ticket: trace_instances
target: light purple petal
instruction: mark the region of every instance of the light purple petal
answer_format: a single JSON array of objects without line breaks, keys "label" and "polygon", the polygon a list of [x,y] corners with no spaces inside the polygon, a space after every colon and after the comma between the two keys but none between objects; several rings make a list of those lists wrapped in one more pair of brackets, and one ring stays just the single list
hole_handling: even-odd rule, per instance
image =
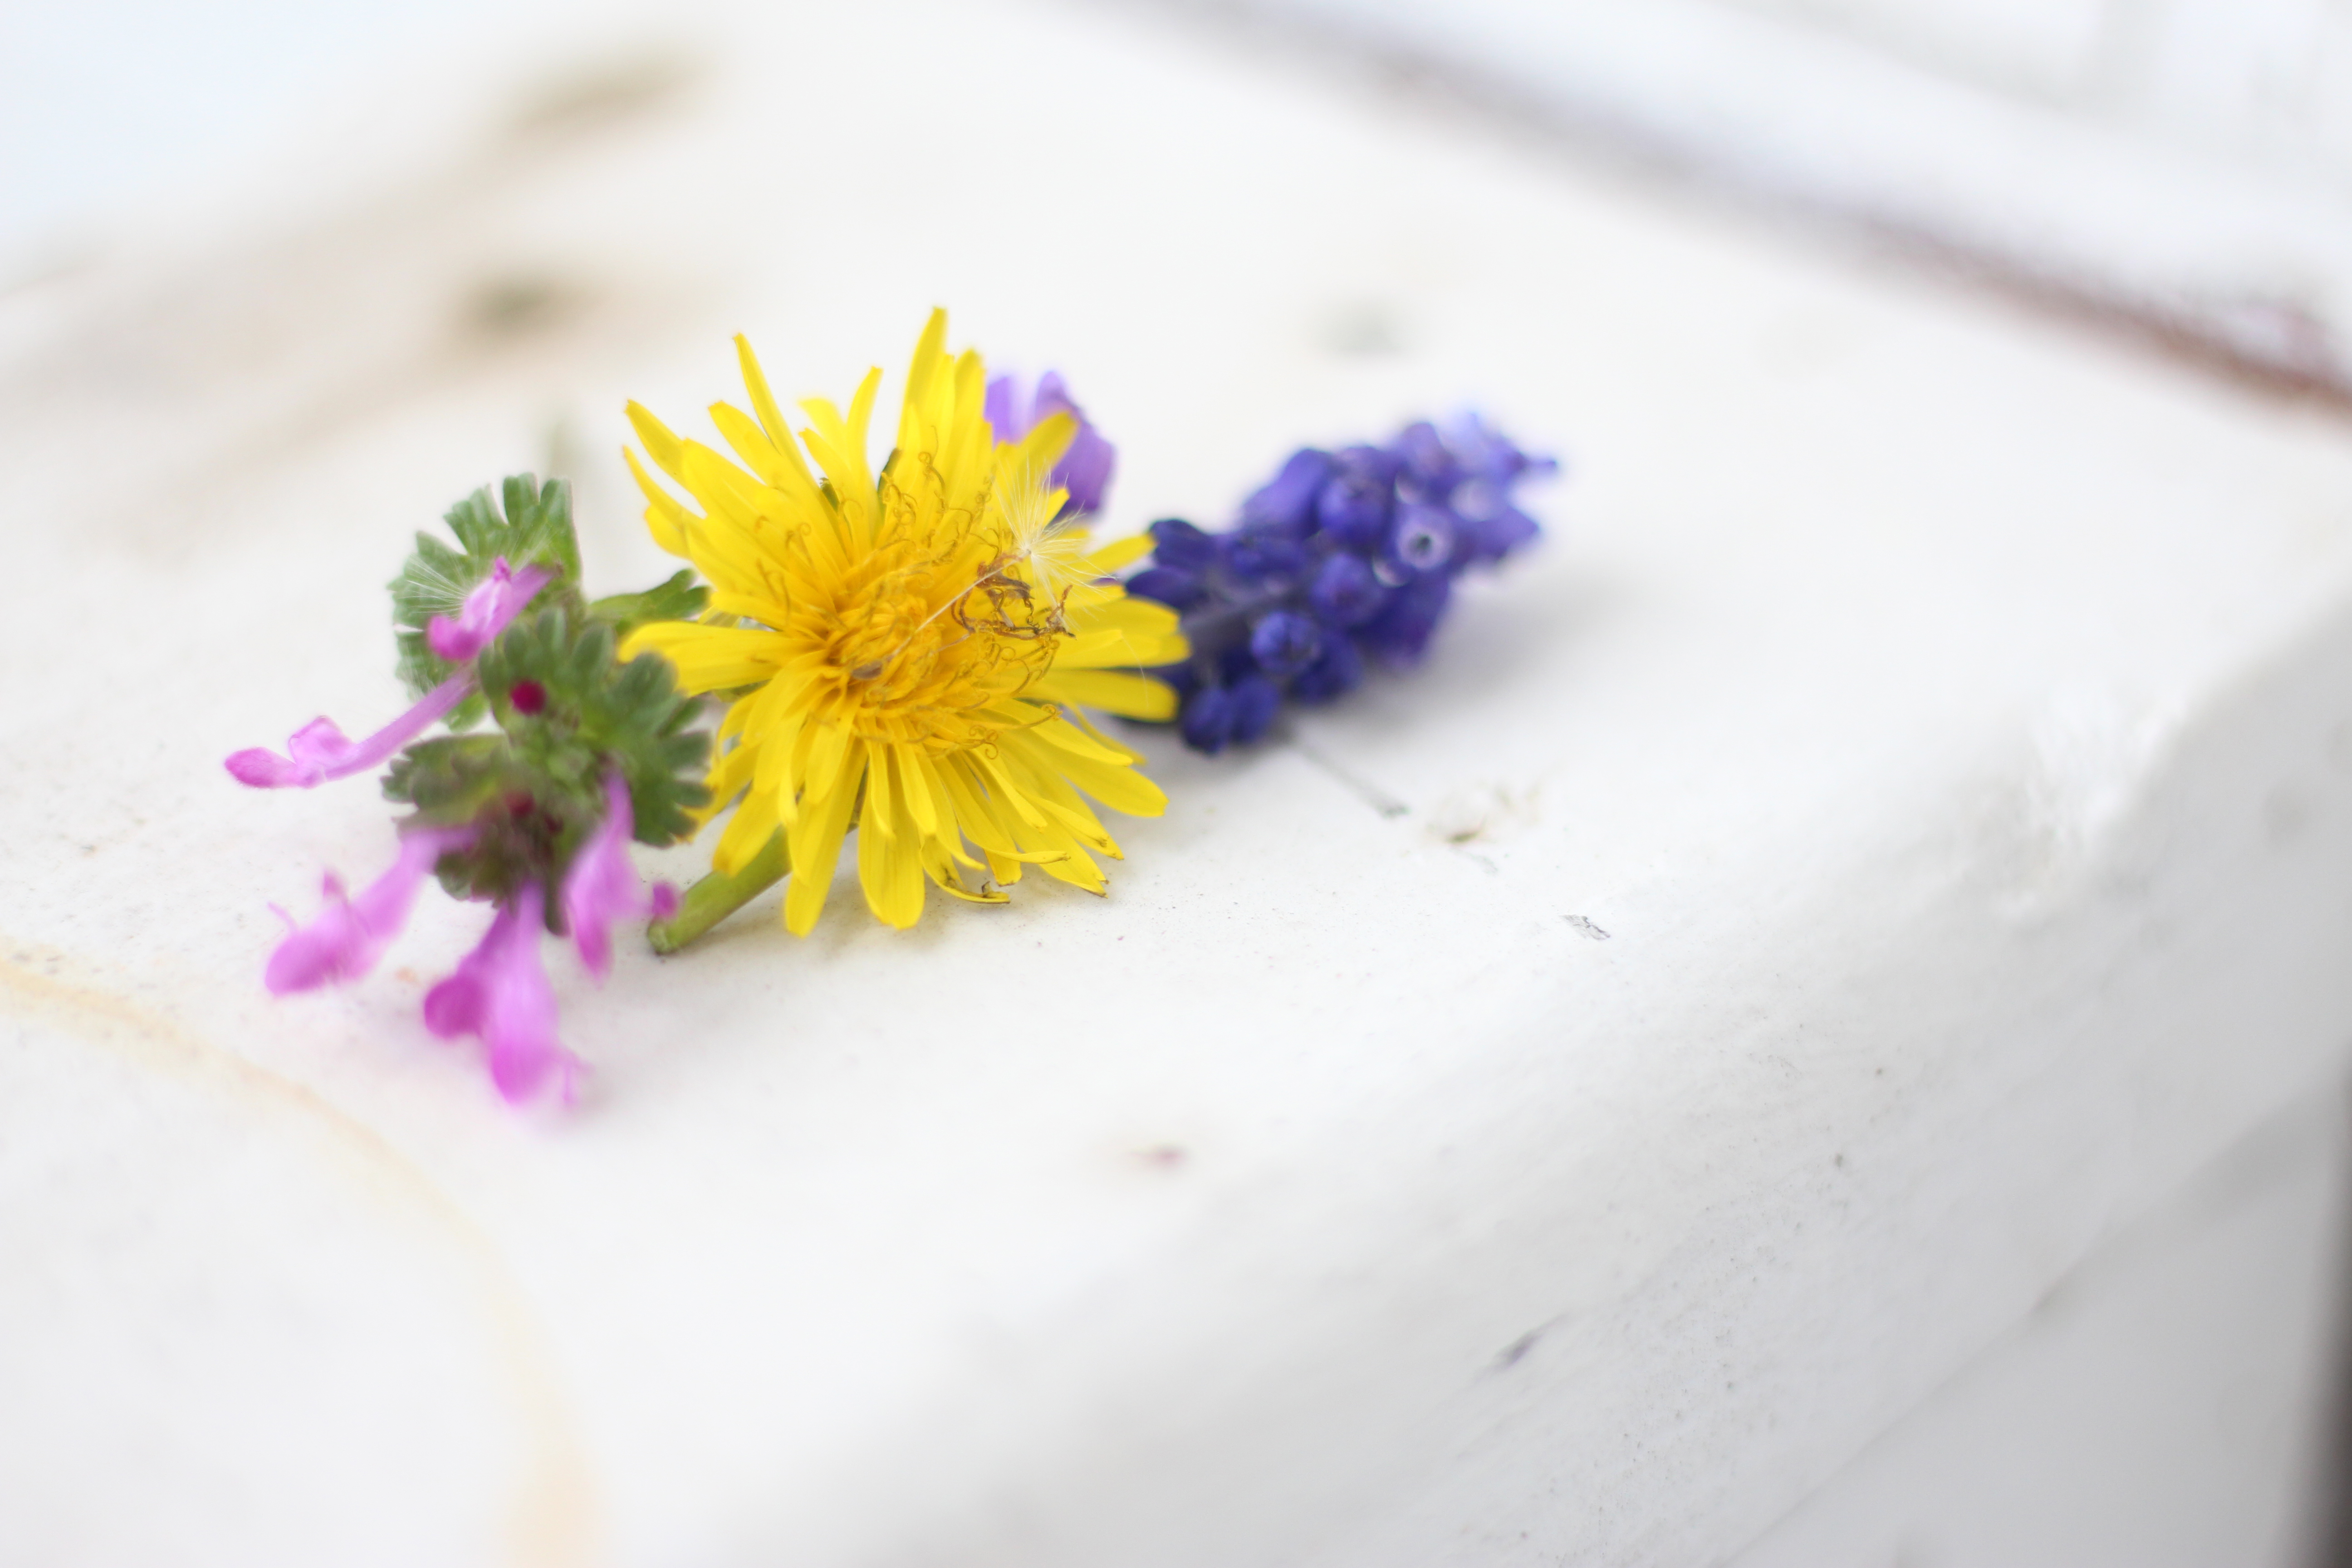
[{"label": "light purple petal", "polygon": [[541,963],[539,939],[544,901],[538,884],[526,884],[511,901],[502,904],[480,943],[462,960],[457,971],[427,993],[423,1014],[428,1028],[445,1039],[473,1033],[486,1041],[493,1083],[509,1103],[521,1103],[534,1095],[552,1077],[563,1100],[572,1100],[582,1064],[556,1039],[556,1000]]},{"label": "light purple petal", "polygon": [[610,925],[616,920],[666,918],[677,910],[677,890],[665,883],[656,883],[647,894],[627,852],[634,827],[630,796],[624,778],[617,771],[607,775],[605,785],[608,808],[603,822],[577,853],[562,889],[563,916],[585,966],[601,980],[609,973],[611,963]]},{"label": "light purple petal", "polygon": [[471,839],[471,827],[450,829],[415,828],[403,835],[396,861],[353,901],[347,898],[342,881],[331,871],[323,879],[324,907],[310,926],[299,926],[281,910],[276,910],[291,929],[268,960],[264,981],[270,993],[280,995],[354,979],[368,973],[404,926],[419,887],[442,854]]},{"label": "light purple petal", "polygon": [[1087,418],[1058,372],[1047,372],[1032,390],[1010,374],[990,383],[985,408],[998,441],[1019,440],[1038,423],[1056,414],[1068,414],[1076,422],[1077,431],[1066,451],[1049,475],[1049,483],[1067,491],[1066,510],[1099,511],[1115,469],[1116,449]]},{"label": "light purple petal", "polygon": [[1030,411],[1030,399],[1017,376],[1007,374],[993,379],[987,384],[982,414],[992,426],[994,438],[1000,442],[1016,442],[1026,435],[1034,423]]},{"label": "light purple petal", "polygon": [[491,574],[467,594],[457,620],[434,616],[426,627],[427,643],[437,657],[456,663],[474,658],[506,628],[537,593],[557,575],[551,567],[535,564],[514,573],[503,556],[497,558]]},{"label": "light purple petal", "polygon": [[1033,395],[1030,416],[1032,425],[1058,413],[1068,413],[1083,426],[1084,415],[1069,395],[1066,383],[1057,371],[1048,371],[1040,377]]},{"label": "light purple petal", "polygon": [[471,689],[471,671],[462,671],[435,688],[393,722],[360,742],[348,740],[331,720],[320,716],[290,736],[286,757],[259,747],[241,751],[226,759],[226,770],[240,782],[256,788],[309,787],[374,768],[455,708]]}]

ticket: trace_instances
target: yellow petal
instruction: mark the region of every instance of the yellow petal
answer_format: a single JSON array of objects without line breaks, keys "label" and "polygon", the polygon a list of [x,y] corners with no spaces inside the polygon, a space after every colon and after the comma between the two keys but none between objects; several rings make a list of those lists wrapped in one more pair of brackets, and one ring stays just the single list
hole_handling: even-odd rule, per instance
[{"label": "yellow petal", "polygon": [[1157,816],[1165,813],[1167,795],[1157,784],[1124,763],[1107,764],[1091,758],[1081,758],[1065,753],[1055,759],[1069,783],[1105,805],[1130,816]]},{"label": "yellow petal", "polygon": [[786,481],[787,471],[779,450],[750,416],[725,402],[712,403],[708,411],[714,426],[743,462],[762,482],[780,489]]},{"label": "yellow petal", "polygon": [[1077,434],[1077,421],[1066,412],[1057,412],[1034,425],[1019,442],[1013,445],[1000,455],[999,473],[1046,475],[1066,453]]},{"label": "yellow petal", "polygon": [[1126,767],[1129,760],[1126,753],[1105,746],[1077,729],[1066,719],[1054,718],[1029,729],[1026,733],[1066,754],[1055,763],[1065,762],[1071,756],[1118,767]]},{"label": "yellow petal", "polygon": [[1087,563],[1095,574],[1107,574],[1119,570],[1151,552],[1155,542],[1151,534],[1145,532],[1094,548],[1087,557]]},{"label": "yellow petal", "polygon": [[931,397],[934,379],[946,359],[944,349],[948,318],[945,309],[935,308],[928,320],[911,357],[902,404],[902,415],[898,445],[902,451],[920,450],[926,443],[919,417]]},{"label": "yellow petal", "polygon": [[905,826],[893,768],[889,766],[894,747],[876,742],[867,747],[871,759],[866,776],[866,797],[860,816],[861,838],[870,836],[898,837]]},{"label": "yellow petal", "polygon": [[657,467],[679,482],[684,483],[685,478],[680,466],[681,441],[671,430],[641,405],[632,400],[626,404],[626,414],[642,444]]},{"label": "yellow petal", "polygon": [[1129,624],[1122,619],[1087,627],[1062,645],[1055,653],[1056,668],[1083,669],[1108,668],[1132,669],[1163,666],[1182,659],[1190,650],[1182,636],[1146,625]]},{"label": "yellow petal", "polygon": [[635,481],[649,501],[646,518],[649,531],[657,546],[672,555],[688,556],[688,540],[694,524],[701,521],[659,487],[645,470],[633,450],[624,447],[624,458]]},{"label": "yellow petal", "polygon": [[1066,857],[1043,865],[1041,868],[1049,876],[1099,897],[1107,895],[1106,881],[1098,866],[1086,852],[1074,847]]},{"label": "yellow petal", "polygon": [[1161,721],[1174,719],[1179,703],[1174,689],[1160,681],[1122,671],[1094,669],[1064,669],[1058,667],[1030,689],[1033,694],[1055,701],[1083,705],[1140,720]]},{"label": "yellow petal", "polygon": [[648,650],[661,656],[674,666],[681,690],[694,695],[754,684],[773,675],[790,646],[781,635],[762,627],[722,627],[690,622],[656,622],[635,628],[622,644],[621,656],[625,661]]},{"label": "yellow petal", "polygon": [[799,405],[814,427],[802,431],[802,438],[845,503],[872,496],[875,484],[866,457],[866,426],[879,384],[880,370],[870,370],[853,398],[850,414],[845,419],[829,399],[810,398]]},{"label": "yellow petal", "polygon": [[898,930],[915,925],[922,911],[924,881],[912,826],[897,799],[879,800],[874,784],[888,773],[887,750],[878,749],[868,773],[868,797],[859,826],[858,868],[861,885],[874,915]]},{"label": "yellow petal", "polygon": [[892,747],[893,788],[903,797],[908,814],[919,833],[927,837],[939,836],[940,821],[937,805],[932,799],[919,761],[919,754],[911,748]]},{"label": "yellow petal", "polygon": [[746,795],[714,850],[712,859],[714,869],[730,876],[749,863],[776,833],[778,826],[773,793],[755,791]]},{"label": "yellow petal", "polygon": [[714,756],[707,774],[706,782],[713,805],[713,812],[723,806],[754,780],[755,772],[761,754],[761,748],[739,744]]},{"label": "yellow petal", "polygon": [[865,756],[861,747],[841,770],[835,785],[819,796],[814,791],[803,797],[801,820],[788,834],[788,852],[793,871],[782,908],[786,927],[796,935],[807,935],[823,910],[865,768]]},{"label": "yellow petal", "polygon": [[944,784],[961,830],[992,857],[1015,858],[1019,852],[1009,832],[1000,826],[982,798],[981,784],[974,777],[969,760],[952,754],[941,760],[936,775]]},{"label": "yellow petal", "polygon": [[801,460],[789,426],[782,416],[747,338],[739,333],[734,341],[739,351],[739,363],[752,408],[771,445],[792,469],[795,470],[803,489],[814,490],[814,481]]}]

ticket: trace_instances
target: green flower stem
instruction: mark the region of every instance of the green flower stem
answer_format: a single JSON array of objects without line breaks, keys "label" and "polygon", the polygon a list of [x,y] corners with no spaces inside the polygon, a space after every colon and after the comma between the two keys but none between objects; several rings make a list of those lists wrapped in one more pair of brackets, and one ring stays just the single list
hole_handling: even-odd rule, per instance
[{"label": "green flower stem", "polygon": [[790,869],[785,837],[780,829],[749,862],[732,875],[714,870],[693,884],[684,894],[677,913],[668,920],[650,923],[646,931],[649,942],[656,953],[672,954],[782,879]]}]

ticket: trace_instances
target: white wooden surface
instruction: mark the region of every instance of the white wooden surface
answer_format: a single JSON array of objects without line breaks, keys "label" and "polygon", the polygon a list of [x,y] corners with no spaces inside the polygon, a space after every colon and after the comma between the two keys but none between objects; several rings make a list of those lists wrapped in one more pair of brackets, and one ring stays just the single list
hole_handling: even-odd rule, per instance
[{"label": "white wooden surface", "polygon": [[2352,387],[2352,15],[2336,0],[1237,0],[1221,9],[1310,25],[1299,57],[1372,49],[1419,66],[1467,74],[1469,95],[1547,120],[1601,146],[1619,142],[1746,194],[1884,232],[2094,314],[2116,314],[2273,374]]},{"label": "white wooden surface", "polygon": [[2343,1101],[2320,1096],[2270,1121],[2156,1208],[2118,1228],[2013,1327],[1927,1397],[1729,1563],[1738,1568],[2180,1568],[2319,1563],[2332,1510],[2340,1506],[2340,1455],[2326,1436],[2339,1411],[2347,1151]]},{"label": "white wooden surface", "polygon": [[[411,162],[365,184],[339,178],[331,137],[272,216],[235,231],[156,232],[95,269],[0,301],[0,435],[10,496],[0,856],[0,1560],[39,1562],[1138,1564],[1709,1563],[1750,1542],[2017,1325],[2054,1284],[2230,1149],[2342,1077],[2352,994],[2352,455],[2342,429],[1899,278],[1870,276],[1457,126],[1259,67],[1192,32],[1078,8],[900,4],[716,14],[628,34],[539,97],[416,94],[362,120]],[[752,917],[675,963],[629,952],[601,995],[565,973],[566,1037],[597,1075],[576,1114],[516,1118],[415,1016],[423,988],[472,942],[479,913],[431,902],[384,971],[349,994],[272,1004],[257,979],[281,902],[386,856],[385,816],[363,784],[265,798],[227,782],[217,758],[327,710],[352,724],[394,703],[381,594],[413,529],[481,479],[558,455],[579,476],[592,587],[626,586],[656,569],[618,478],[624,395],[678,416],[728,392],[728,331],[749,330],[783,385],[837,392],[870,362],[894,366],[934,300],[1001,361],[1060,364],[1123,446],[1118,518],[1216,512],[1299,437],[1339,438],[1465,397],[1572,461],[1545,553],[1472,595],[1429,670],[1300,727],[1301,744],[1211,762],[1148,742],[1174,808],[1132,826],[1108,904],[1041,889],[1004,910],[937,909],[907,938],[840,909],[803,944]],[[1412,807],[1383,817],[1343,773]]]}]

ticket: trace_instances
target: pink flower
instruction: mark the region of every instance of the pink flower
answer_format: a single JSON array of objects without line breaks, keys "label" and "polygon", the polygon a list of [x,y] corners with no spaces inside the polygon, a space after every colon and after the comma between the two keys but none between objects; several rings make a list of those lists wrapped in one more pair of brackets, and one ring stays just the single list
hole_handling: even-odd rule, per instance
[{"label": "pink flower", "polygon": [[[258,747],[241,751],[226,759],[226,769],[240,782],[256,788],[307,787],[373,769],[456,707],[473,688],[470,668],[452,675],[386,727],[359,742],[351,742],[329,718],[318,718],[291,735],[286,757]],[[557,575],[553,568],[536,564],[516,574],[500,556],[490,575],[468,593],[457,621],[435,616],[427,626],[427,640],[437,656],[457,663],[472,658],[510,624],[540,589]]]},{"label": "pink flower", "polygon": [[270,906],[289,927],[289,933],[274,952],[264,973],[268,991],[280,995],[358,978],[370,971],[405,923],[419,887],[442,854],[470,842],[474,829],[418,827],[403,834],[396,861],[353,901],[346,898],[342,881],[331,871],[324,878],[325,906],[310,926],[299,926],[280,908]]},{"label": "pink flower", "polygon": [[457,705],[471,689],[472,672],[464,670],[440,684],[393,722],[360,742],[348,740],[331,720],[321,716],[292,734],[284,758],[261,747],[241,751],[226,759],[226,770],[240,782],[256,788],[312,787],[323,782],[373,769]]},{"label": "pink flower", "polygon": [[503,556],[497,558],[491,574],[468,592],[457,620],[434,616],[426,627],[426,639],[435,655],[452,663],[472,659],[516,617],[538,591],[557,575],[552,567],[533,564],[516,574]]},{"label": "pink flower", "polygon": [[609,973],[611,964],[610,925],[615,920],[667,918],[677,910],[677,893],[668,883],[655,883],[647,894],[627,853],[635,825],[630,796],[623,775],[616,770],[606,776],[607,814],[592,837],[579,848],[561,890],[562,913],[585,966],[600,980]]},{"label": "pink flower", "polygon": [[436,985],[424,999],[424,1016],[428,1028],[444,1039],[472,1033],[486,1041],[493,1082],[509,1104],[526,1101],[553,1074],[563,1099],[570,1101],[582,1064],[555,1037],[556,1003],[540,960],[539,942],[543,909],[542,890],[535,884],[526,884],[510,901],[501,904],[486,935],[451,976]]}]

